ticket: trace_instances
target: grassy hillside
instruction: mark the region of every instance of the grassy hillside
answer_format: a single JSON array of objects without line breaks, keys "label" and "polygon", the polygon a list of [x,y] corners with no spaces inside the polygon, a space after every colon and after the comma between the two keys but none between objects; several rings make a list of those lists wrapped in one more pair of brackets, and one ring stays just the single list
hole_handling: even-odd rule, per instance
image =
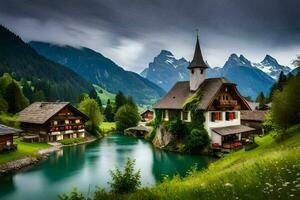
[{"label": "grassy hillside", "polygon": [[141,190],[121,198],[138,199],[145,199],[149,198],[160,199],[295,199],[300,196],[300,130],[296,135],[279,144],[276,143],[270,134],[262,138],[256,138],[256,142],[260,145],[257,148],[249,151],[242,150],[232,153],[210,165],[208,169],[200,172],[190,172],[190,175],[185,178],[176,177],[172,180],[168,180],[161,184],[153,188]]},{"label": "grassy hillside", "polygon": [[99,86],[94,84],[95,85],[93,85],[97,92],[99,97],[100,97],[102,104],[103,105],[105,105],[106,107],[107,100],[110,99],[112,103],[113,101],[114,103],[115,98],[115,94],[109,92]]}]

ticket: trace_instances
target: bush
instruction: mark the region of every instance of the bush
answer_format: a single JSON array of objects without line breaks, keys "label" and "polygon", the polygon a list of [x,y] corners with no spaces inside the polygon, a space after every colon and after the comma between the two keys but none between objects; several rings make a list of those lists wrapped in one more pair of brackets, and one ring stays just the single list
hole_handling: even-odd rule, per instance
[{"label": "bush", "polygon": [[69,193],[70,194],[66,193],[62,195],[60,195],[57,197],[61,200],[85,200],[85,198],[83,194],[84,193],[78,192],[76,188],[75,188]]},{"label": "bush", "polygon": [[266,115],[265,121],[263,122],[262,126],[264,130],[265,135],[266,134],[270,132],[272,129],[273,131],[273,124],[271,116],[272,115],[268,112]]},{"label": "bush", "polygon": [[128,128],[130,127],[137,126],[139,121],[140,121],[140,117],[137,109],[130,105],[126,104],[122,106],[118,109],[118,110],[115,117],[116,127],[117,130],[119,131],[123,131]]},{"label": "bush", "polygon": [[127,193],[132,192],[136,190],[140,187],[141,183],[140,178],[141,178],[140,171],[134,172],[134,170],[135,160],[130,160],[128,157],[124,171],[123,173],[120,169],[116,168],[115,171],[110,171],[110,174],[112,178],[112,182],[109,182],[110,185],[112,189],[112,192],[117,193]]},{"label": "bush", "polygon": [[85,140],[82,138],[66,138],[68,139],[64,139],[59,142],[64,145],[69,145],[82,142],[83,141]]},{"label": "bush", "polygon": [[179,137],[183,138],[186,134],[187,130],[185,124],[182,120],[178,119],[174,119],[176,120],[172,120],[167,126],[167,130],[176,136]]},{"label": "bush", "polygon": [[192,152],[197,151],[201,151],[207,147],[208,147],[210,143],[210,139],[206,130],[204,129],[198,130],[200,129],[193,129],[190,134],[190,135],[187,136],[186,141],[186,147],[185,145],[186,151]]},{"label": "bush", "polygon": [[79,106],[79,110],[81,111],[89,117],[89,121],[86,123],[86,127],[87,131],[94,135],[99,137],[101,135],[101,131],[99,127],[102,121],[103,121],[103,117],[100,111],[99,105],[98,104],[94,99],[86,98],[84,100],[80,102]]}]

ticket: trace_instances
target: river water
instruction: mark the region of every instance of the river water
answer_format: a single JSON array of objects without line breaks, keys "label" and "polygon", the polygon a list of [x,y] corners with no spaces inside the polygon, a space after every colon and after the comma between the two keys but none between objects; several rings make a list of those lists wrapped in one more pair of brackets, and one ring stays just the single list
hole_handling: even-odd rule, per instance
[{"label": "river water", "polygon": [[213,160],[209,157],[196,155],[191,155],[181,154],[163,151],[153,148],[151,144],[141,139],[125,136],[118,134],[113,134],[104,138],[100,141],[75,146],[65,147],[58,151],[51,154],[48,159],[36,165],[18,172],[14,174],[0,177],[0,200],[48,200],[57,199],[58,194],[70,191],[73,187],[77,187],[78,190],[86,194],[94,190],[96,185],[108,189],[110,178],[109,171],[117,167],[124,167],[127,158],[135,159],[136,163],[135,168],[141,170],[141,174],[142,186],[149,186],[160,182],[165,174],[171,176],[177,173],[184,175],[193,166],[197,164],[198,168],[204,168]]}]

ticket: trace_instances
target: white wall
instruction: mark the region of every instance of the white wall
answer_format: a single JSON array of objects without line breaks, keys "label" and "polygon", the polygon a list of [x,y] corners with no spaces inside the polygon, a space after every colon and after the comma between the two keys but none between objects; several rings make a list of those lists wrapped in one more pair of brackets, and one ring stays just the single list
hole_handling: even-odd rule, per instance
[{"label": "white wall", "polygon": [[[211,128],[215,128],[222,127],[239,125],[241,124],[240,115],[240,111],[228,111],[231,112],[237,112],[237,119],[226,121],[225,116],[226,111],[209,111],[204,113],[205,118],[205,122],[204,126],[212,140],[212,143],[217,143],[221,144],[221,136],[218,134],[212,131]],[[211,122],[211,112],[222,112],[222,120],[217,120],[213,122]]]},{"label": "white wall", "polygon": [[[205,80],[206,76],[206,69],[203,69],[203,74],[201,74],[201,69],[199,68],[194,68],[189,70],[191,71],[189,72],[190,76],[190,90],[192,91],[196,91],[199,87],[201,83]],[[194,73],[192,73],[192,70],[194,70]]]}]

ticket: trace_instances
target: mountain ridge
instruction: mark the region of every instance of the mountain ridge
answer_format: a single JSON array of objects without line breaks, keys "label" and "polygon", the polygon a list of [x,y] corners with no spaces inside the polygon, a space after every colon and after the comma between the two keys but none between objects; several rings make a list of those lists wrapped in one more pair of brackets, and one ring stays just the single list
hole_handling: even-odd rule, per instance
[{"label": "mountain ridge", "polygon": [[67,45],[62,46],[45,42],[32,41],[28,44],[35,49],[40,54],[48,58],[49,59],[64,65],[75,72],[81,75],[92,83],[100,86],[109,92],[116,93],[120,90],[125,94],[131,96],[140,104],[154,104],[165,92],[165,91],[150,81],[133,72],[125,70],[110,59],[100,53],[85,47],[74,47]]}]

